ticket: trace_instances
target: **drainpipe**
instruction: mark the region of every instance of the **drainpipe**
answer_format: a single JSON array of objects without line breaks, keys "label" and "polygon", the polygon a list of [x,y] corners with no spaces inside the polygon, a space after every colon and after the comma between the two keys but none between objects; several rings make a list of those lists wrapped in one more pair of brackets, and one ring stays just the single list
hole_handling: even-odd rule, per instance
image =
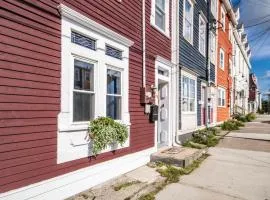
[{"label": "drainpipe", "polygon": [[146,31],[145,24],[145,0],[142,0],[142,45],[143,55],[142,59],[143,63],[143,81],[142,85],[144,89],[146,86],[146,38],[145,29]]},{"label": "drainpipe", "polygon": [[173,127],[172,136],[172,146],[178,146],[182,145],[180,140],[179,142],[178,131],[181,126],[180,122],[181,122],[180,118],[181,118],[179,113],[181,111],[179,99],[180,95],[181,95],[178,88],[182,86],[179,83],[179,77],[181,77],[181,68],[179,65],[179,7],[178,0],[172,0],[171,9],[172,14],[171,27],[171,36],[172,34],[171,41],[172,52],[171,55],[171,59],[174,66],[174,71],[172,72],[172,76],[175,80],[171,82],[176,84],[173,86],[175,87],[173,93],[174,91],[175,95],[173,95],[173,104],[171,105],[176,105],[176,109],[172,112],[175,114],[175,120],[172,127]]},{"label": "drainpipe", "polygon": [[209,100],[211,97],[209,93],[210,87],[211,85],[210,70],[211,65],[210,60],[210,37],[211,23],[210,12],[211,0],[208,0],[207,3],[207,25],[206,36],[207,34],[206,41],[207,46],[206,51],[206,79],[208,83],[207,88],[206,97],[207,95],[207,99],[206,116],[206,127],[209,127],[209,119],[211,109],[209,104],[208,106]]}]

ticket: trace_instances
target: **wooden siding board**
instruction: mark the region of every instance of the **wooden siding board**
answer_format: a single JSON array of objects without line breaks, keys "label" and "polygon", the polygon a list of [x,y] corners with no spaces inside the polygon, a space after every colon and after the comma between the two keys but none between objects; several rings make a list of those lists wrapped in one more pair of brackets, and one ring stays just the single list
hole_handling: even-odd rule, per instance
[{"label": "wooden siding board", "polygon": [[[5,0],[0,15],[1,33],[5,40],[1,47],[4,51],[0,55],[0,80],[1,84],[0,89],[0,160],[4,161],[0,167],[6,170],[3,179],[0,179],[0,192],[16,188],[50,178],[85,167],[131,153],[146,149],[154,146],[154,124],[149,122],[148,116],[144,114],[144,108],[140,103],[140,88],[142,84],[142,32],[141,2],[129,1],[122,3],[108,0],[102,1],[83,1],[75,0],[68,0],[60,1],[56,0],[20,1]],[[61,21],[57,6],[60,2],[64,4],[128,38],[136,42],[130,49],[130,76],[129,89],[131,126],[130,147],[119,150],[98,155],[95,159],[91,157],[60,164],[56,164],[57,140],[57,116],[60,110],[60,87]],[[171,40],[156,30],[147,22],[146,27],[147,33],[146,37],[147,61],[147,85],[155,84],[155,57],[158,55],[170,60],[171,56],[170,50]],[[146,11],[146,18],[150,19],[151,2],[147,2]]]}]

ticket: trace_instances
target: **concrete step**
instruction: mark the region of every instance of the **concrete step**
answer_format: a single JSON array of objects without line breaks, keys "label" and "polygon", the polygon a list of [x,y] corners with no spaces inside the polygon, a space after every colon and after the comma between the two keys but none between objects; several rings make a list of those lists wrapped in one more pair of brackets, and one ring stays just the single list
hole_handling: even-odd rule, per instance
[{"label": "concrete step", "polygon": [[186,167],[193,163],[194,160],[196,160],[206,153],[208,149],[197,149],[185,147],[170,147],[172,148],[163,149],[151,155],[151,162],[155,162],[159,161],[164,163],[174,165],[180,167]]}]

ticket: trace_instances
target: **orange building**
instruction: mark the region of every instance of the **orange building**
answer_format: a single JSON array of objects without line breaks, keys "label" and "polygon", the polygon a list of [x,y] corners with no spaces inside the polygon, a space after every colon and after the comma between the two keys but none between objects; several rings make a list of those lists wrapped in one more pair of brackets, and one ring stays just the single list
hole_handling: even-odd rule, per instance
[{"label": "orange building", "polygon": [[218,43],[217,56],[218,60],[217,65],[217,98],[218,102],[217,103],[217,122],[221,122],[226,120],[230,118],[230,104],[231,94],[230,96],[232,85],[231,71],[232,63],[232,42],[233,33],[232,26],[225,6],[222,2],[224,1],[219,0],[218,7]]}]

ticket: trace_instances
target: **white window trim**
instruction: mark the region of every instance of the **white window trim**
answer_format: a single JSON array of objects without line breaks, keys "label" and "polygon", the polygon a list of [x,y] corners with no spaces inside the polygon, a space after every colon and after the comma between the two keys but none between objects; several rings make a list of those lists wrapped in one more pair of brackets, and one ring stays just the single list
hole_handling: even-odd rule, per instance
[{"label": "white window trim", "polygon": [[151,26],[167,37],[170,38],[170,25],[169,27],[170,19],[170,14],[169,10],[170,12],[169,5],[170,7],[170,2],[169,0],[165,0],[165,31],[163,30],[155,24],[155,8],[156,0],[151,0],[151,11],[150,22]]},{"label": "white window trim", "polygon": [[[73,109],[74,67],[74,58],[82,59],[95,64],[94,73],[95,78],[98,77],[99,81],[94,81],[95,101],[95,118],[99,116],[106,116],[107,72],[108,67],[121,70],[121,75],[122,83],[121,87],[122,93],[122,110],[121,122],[129,127],[130,125],[129,102],[129,98],[128,94],[129,90],[129,47],[134,44],[132,41],[113,31],[103,26],[67,7],[61,4],[59,8],[62,14],[61,29],[61,110],[58,116],[57,157],[57,163],[60,163],[77,159],[89,156],[89,138],[86,138],[88,126],[88,122],[73,122]],[[96,51],[92,50],[71,42],[71,31],[79,32],[96,40]],[[106,44],[116,48],[122,51],[122,59],[120,60],[105,54],[105,48]],[[101,152],[105,152],[129,146],[129,140],[122,146],[109,148]]]},{"label": "white window trim", "polygon": [[[181,110],[182,114],[196,114],[197,112],[197,80],[196,76],[194,76],[186,72],[182,71],[181,78],[181,101],[180,99],[181,103]],[[195,100],[194,111],[184,111],[182,110],[183,98],[183,76],[188,77],[186,78],[193,79],[195,82]]]},{"label": "white window trim", "polygon": [[[222,29],[225,33],[226,29],[226,13],[222,4],[221,11],[221,23],[225,25],[222,27]],[[224,14],[224,18],[222,20],[222,14]]]},{"label": "white window trim", "polygon": [[[207,23],[205,19],[205,16],[201,14],[199,16],[199,52],[204,56],[205,56],[206,48],[206,27]],[[204,38],[204,50],[202,51],[200,50],[200,46],[202,41],[201,40],[200,33],[201,35],[200,31],[201,33],[201,23],[200,23],[201,21],[204,22],[205,30],[204,35],[205,33]]]},{"label": "white window trim", "polygon": [[[221,48],[220,47],[219,54],[219,66],[224,72],[225,66],[225,53],[223,49]],[[221,54],[223,54],[223,65],[221,65]]]},{"label": "white window trim", "polygon": [[[193,45],[193,38],[194,32],[193,34],[194,20],[194,1],[190,0],[185,0],[183,2],[183,36],[186,40],[187,41],[192,45]],[[186,13],[185,9],[185,5],[186,1],[187,1],[191,4],[192,10],[192,25],[191,36],[191,40],[187,39],[185,36],[185,13]]]},{"label": "white window trim", "polygon": [[[222,87],[219,86],[218,89],[218,94],[217,101],[218,99],[217,105],[218,107],[225,108],[226,106],[226,89]],[[219,102],[220,91],[223,92],[224,92],[224,105],[220,105]],[[221,97],[221,103],[222,101],[223,97],[222,99]]]}]

